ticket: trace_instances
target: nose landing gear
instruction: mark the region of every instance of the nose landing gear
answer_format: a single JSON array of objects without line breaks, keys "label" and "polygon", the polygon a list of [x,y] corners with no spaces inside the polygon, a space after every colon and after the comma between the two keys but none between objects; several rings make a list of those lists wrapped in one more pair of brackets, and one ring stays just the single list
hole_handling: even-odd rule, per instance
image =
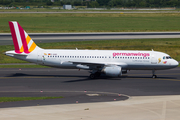
[{"label": "nose landing gear", "polygon": [[153,79],[157,78],[157,75],[155,75],[155,70],[152,70],[152,75],[153,73],[152,77]]}]

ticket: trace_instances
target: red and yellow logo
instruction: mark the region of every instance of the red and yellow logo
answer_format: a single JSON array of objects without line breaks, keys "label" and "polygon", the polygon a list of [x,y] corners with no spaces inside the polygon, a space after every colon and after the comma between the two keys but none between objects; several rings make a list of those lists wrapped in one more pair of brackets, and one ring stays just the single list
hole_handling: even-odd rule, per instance
[{"label": "red and yellow logo", "polygon": [[159,58],[158,61],[159,64],[161,62],[161,58]]},{"label": "red and yellow logo", "polygon": [[166,61],[162,62],[165,64],[168,62]]}]

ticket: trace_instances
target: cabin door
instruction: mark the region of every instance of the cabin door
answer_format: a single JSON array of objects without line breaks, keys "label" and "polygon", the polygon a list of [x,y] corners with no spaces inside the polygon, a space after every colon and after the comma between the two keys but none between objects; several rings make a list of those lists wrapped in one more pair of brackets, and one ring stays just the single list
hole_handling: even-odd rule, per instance
[{"label": "cabin door", "polygon": [[155,54],[153,53],[151,57],[151,64],[157,64],[157,58]]},{"label": "cabin door", "polygon": [[43,58],[42,52],[39,51],[38,54],[37,60],[37,64],[42,64]]}]

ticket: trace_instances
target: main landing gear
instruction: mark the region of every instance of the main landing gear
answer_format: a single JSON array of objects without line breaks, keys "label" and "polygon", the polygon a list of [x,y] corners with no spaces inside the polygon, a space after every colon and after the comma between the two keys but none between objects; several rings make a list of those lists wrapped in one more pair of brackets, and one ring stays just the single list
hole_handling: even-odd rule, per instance
[{"label": "main landing gear", "polygon": [[96,73],[91,73],[89,77],[92,79],[94,79],[98,77],[100,77],[101,73],[99,72],[94,72]]},{"label": "main landing gear", "polygon": [[152,70],[152,75],[153,73],[152,77],[153,79],[157,78],[157,75],[155,75],[155,70]]}]

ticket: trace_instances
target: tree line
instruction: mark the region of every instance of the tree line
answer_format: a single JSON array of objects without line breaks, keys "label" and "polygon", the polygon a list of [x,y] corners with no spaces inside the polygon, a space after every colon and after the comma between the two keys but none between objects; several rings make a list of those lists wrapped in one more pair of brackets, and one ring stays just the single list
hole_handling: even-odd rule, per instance
[{"label": "tree line", "polygon": [[75,6],[86,6],[91,8],[106,7],[138,7],[136,8],[141,7],[179,7],[180,5],[180,0],[89,0],[91,1],[85,0],[54,0],[54,2],[53,2],[50,0],[0,0],[0,5],[10,6],[14,6],[18,5],[25,6],[25,5],[34,6],[40,5],[45,6],[61,6],[67,4]]}]

